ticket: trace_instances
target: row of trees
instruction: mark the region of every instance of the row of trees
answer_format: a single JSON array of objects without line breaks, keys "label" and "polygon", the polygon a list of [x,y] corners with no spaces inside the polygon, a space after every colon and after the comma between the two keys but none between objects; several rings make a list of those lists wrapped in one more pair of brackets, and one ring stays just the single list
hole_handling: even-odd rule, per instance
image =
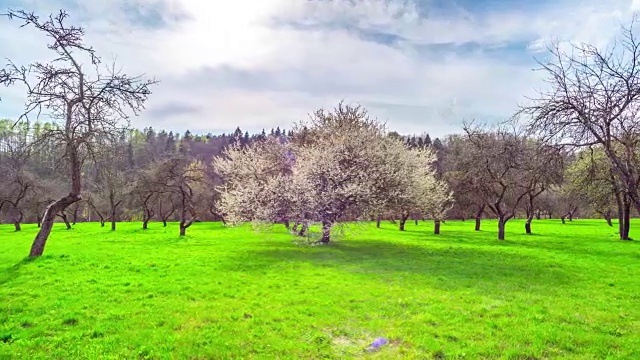
[{"label": "row of trees", "polygon": [[[640,55],[632,28],[625,29],[618,47],[604,53],[589,45],[581,45],[566,53],[560,47],[550,48],[551,60],[540,64],[549,77],[550,90],[522,107],[511,122],[495,126],[466,123],[463,133],[432,141],[428,135],[404,137],[388,131],[359,107],[340,104],[332,111],[320,110],[288,131],[276,129],[251,136],[238,129],[231,135],[194,135],[187,131],[182,138],[172,133],[128,130],[127,118],[140,112],[157,81],[123,73],[115,65],[105,66],[92,48],[83,42],[84,29],[68,25],[65,11],[44,19],[23,10],[9,10],[5,16],[44,33],[50,40],[48,47],[54,55],[52,61],[21,65],[10,62],[0,73],[0,84],[23,87],[26,92],[25,114],[17,120],[0,124],[0,184],[0,212],[19,232],[22,221],[35,221],[41,226],[29,255],[41,256],[54,221],[58,218],[69,226],[76,221],[97,219],[115,230],[117,221],[139,219],[146,230],[151,220],[179,220],[181,236],[195,220],[221,220],[228,223],[255,222],[281,223],[302,236],[316,223],[322,229],[320,242],[329,243],[334,224],[364,219],[397,220],[402,231],[408,218],[435,220],[437,233],[442,219],[475,217],[478,231],[484,215],[498,218],[498,239],[505,239],[505,223],[518,215],[526,216],[525,232],[532,233],[532,220],[543,216],[567,218],[598,213],[610,223],[614,213],[620,220],[620,237],[627,240],[632,207],[640,211],[637,110],[640,91],[637,60]],[[31,117],[43,115],[51,121],[47,123],[32,122]],[[516,119],[526,119],[521,126]]]}]

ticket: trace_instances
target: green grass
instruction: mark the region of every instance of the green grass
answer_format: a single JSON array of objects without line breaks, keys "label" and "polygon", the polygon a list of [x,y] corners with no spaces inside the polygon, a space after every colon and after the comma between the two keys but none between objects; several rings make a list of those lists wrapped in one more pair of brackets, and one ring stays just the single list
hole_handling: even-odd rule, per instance
[{"label": "green grass", "polygon": [[[115,233],[94,223],[80,224],[68,232],[56,224],[42,259],[24,261],[36,228],[26,224],[22,233],[14,233],[10,225],[0,225],[0,358],[13,359],[136,359],[346,359],[350,358],[405,359],[503,358],[508,359],[566,358],[585,359],[640,359],[640,243],[616,241],[615,229],[598,220],[580,220],[563,225],[554,219],[534,222],[534,236],[523,235],[523,222],[509,222],[506,243],[495,240],[495,222],[485,222],[482,233],[473,232],[473,221],[443,223],[441,236],[432,235],[432,223],[408,224],[404,234],[388,223],[378,230],[372,225],[330,247],[299,246],[280,226],[270,233],[257,233],[248,228],[226,228],[214,223],[198,223],[191,227],[186,238],[179,238],[176,223],[165,229],[155,222],[147,232],[139,230],[140,224],[121,224]],[[362,350],[379,335],[391,339],[391,344],[372,354]]]}]

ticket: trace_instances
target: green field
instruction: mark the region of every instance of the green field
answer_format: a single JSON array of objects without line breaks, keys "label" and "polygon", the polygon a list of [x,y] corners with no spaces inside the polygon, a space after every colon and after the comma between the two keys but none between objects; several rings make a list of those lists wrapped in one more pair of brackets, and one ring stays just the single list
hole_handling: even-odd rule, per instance
[{"label": "green field", "polygon": [[[93,223],[79,224],[70,232],[56,224],[43,258],[32,261],[23,261],[37,228],[26,224],[22,233],[15,233],[10,225],[0,225],[0,359],[33,359],[48,358],[71,359],[321,359],[376,358],[433,359],[480,358],[528,359],[559,358],[594,359],[640,359],[640,242],[618,242],[615,231],[600,220],[580,220],[562,225],[557,219],[534,222],[534,235],[525,236],[520,220],[508,223],[506,243],[495,240],[495,222],[486,221],[480,234],[473,231],[473,222],[446,222],[440,236],[432,235],[433,223],[409,224],[404,234],[388,223],[378,230],[372,224],[328,247],[301,246],[280,225],[270,232],[253,232],[250,227],[226,228],[214,223],[197,223],[190,228],[186,238],[178,238],[177,223],[164,228],[155,222],[147,232],[139,230],[140,224],[120,224],[116,233]],[[376,352],[363,351],[375,337],[387,337],[391,342]]]}]

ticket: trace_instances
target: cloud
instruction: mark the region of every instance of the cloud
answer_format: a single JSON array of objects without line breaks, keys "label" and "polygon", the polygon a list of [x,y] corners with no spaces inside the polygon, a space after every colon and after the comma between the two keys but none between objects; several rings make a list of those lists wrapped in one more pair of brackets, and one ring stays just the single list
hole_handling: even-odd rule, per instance
[{"label": "cloud", "polygon": [[[531,71],[534,66],[533,56],[544,56],[544,45],[551,40],[589,42],[605,46],[616,32],[620,23],[628,22],[634,9],[638,9],[637,0],[585,1],[563,0],[556,2],[525,3],[524,7],[492,6],[490,0],[483,6],[439,0],[269,0],[200,1],[196,0],[116,0],[107,2],[64,0],[37,2],[31,0],[21,2],[39,12],[54,11],[59,4],[70,3],[69,13],[86,28],[88,41],[107,59],[115,57],[128,73],[145,73],[161,79],[142,116],[133,120],[133,125],[161,127],[176,131],[232,131],[237,125],[252,132],[277,126],[288,127],[318,107],[330,107],[342,99],[367,106],[371,115],[387,121],[391,129],[407,133],[427,132],[439,136],[455,131],[463,119],[474,118],[493,120],[507,118],[533,89],[542,85],[539,73]],[[0,19],[0,55],[24,61],[44,55],[42,38],[31,30],[17,28],[16,24]],[[5,89],[0,89],[0,115],[15,116],[19,109],[15,94],[5,98]]]}]

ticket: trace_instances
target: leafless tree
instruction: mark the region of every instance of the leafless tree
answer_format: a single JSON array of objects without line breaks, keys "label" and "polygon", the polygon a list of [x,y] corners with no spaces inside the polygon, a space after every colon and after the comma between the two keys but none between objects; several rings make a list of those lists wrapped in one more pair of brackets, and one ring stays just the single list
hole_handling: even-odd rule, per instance
[{"label": "leafless tree", "polygon": [[505,224],[516,215],[516,211],[521,201],[530,193],[530,189],[527,185],[526,156],[526,147],[527,139],[513,126],[502,125],[492,129],[488,129],[473,123],[467,123],[464,127],[468,142],[467,153],[463,154],[464,168],[468,169],[468,178],[472,187],[478,190],[477,194],[482,197],[488,209],[498,217],[498,240],[505,240]]},{"label": "leafless tree", "polygon": [[548,145],[542,142],[533,140],[525,141],[523,150],[525,153],[523,167],[524,176],[522,185],[527,192],[525,206],[525,210],[527,217],[525,225],[525,230],[526,234],[532,234],[531,225],[537,209],[536,199],[552,186],[556,186],[561,184],[563,179],[564,165],[564,158],[560,148]]},{"label": "leafless tree", "polygon": [[107,141],[118,127],[120,120],[127,119],[129,111],[135,114],[141,109],[150,93],[150,87],[155,81],[126,75],[114,65],[102,68],[100,59],[92,48],[84,43],[84,29],[67,24],[68,14],[63,10],[56,14],[43,19],[31,12],[10,9],[5,15],[9,19],[21,21],[23,27],[32,27],[46,35],[50,40],[48,47],[56,56],[51,62],[35,62],[28,65],[19,65],[10,61],[4,69],[0,69],[0,84],[9,85],[19,84],[24,86],[26,90],[25,112],[18,121],[29,121],[30,117],[44,115],[57,122],[60,126],[48,130],[47,137],[53,138],[56,145],[64,150],[64,158],[70,184],[69,194],[49,204],[44,214],[41,227],[31,247],[30,256],[35,257],[42,255],[56,215],[62,212],[70,205],[81,200],[82,186],[82,164],[86,153],[92,153],[96,143]]},{"label": "leafless tree", "polygon": [[640,162],[638,149],[640,144],[640,119],[637,114],[640,109],[640,47],[634,27],[638,20],[635,16],[629,27],[621,27],[621,35],[605,50],[589,44],[555,44],[549,47],[550,60],[540,61],[541,69],[547,76],[548,87],[526,105],[522,106],[517,115],[527,116],[531,118],[530,129],[538,133],[550,142],[576,147],[601,146],[616,175],[620,178],[624,192],[636,209],[640,211]]},{"label": "leafless tree", "polygon": [[[157,164],[156,171],[154,177],[154,186],[160,189],[162,193],[171,194],[171,200],[176,199],[180,213],[180,236],[186,236],[186,229],[190,227],[197,219],[197,215],[195,203],[200,196],[200,186],[204,177],[203,165],[198,161],[192,160],[180,155],[176,155]],[[175,209],[175,205],[172,200],[172,213]],[[162,222],[167,222],[164,218]]]}]

